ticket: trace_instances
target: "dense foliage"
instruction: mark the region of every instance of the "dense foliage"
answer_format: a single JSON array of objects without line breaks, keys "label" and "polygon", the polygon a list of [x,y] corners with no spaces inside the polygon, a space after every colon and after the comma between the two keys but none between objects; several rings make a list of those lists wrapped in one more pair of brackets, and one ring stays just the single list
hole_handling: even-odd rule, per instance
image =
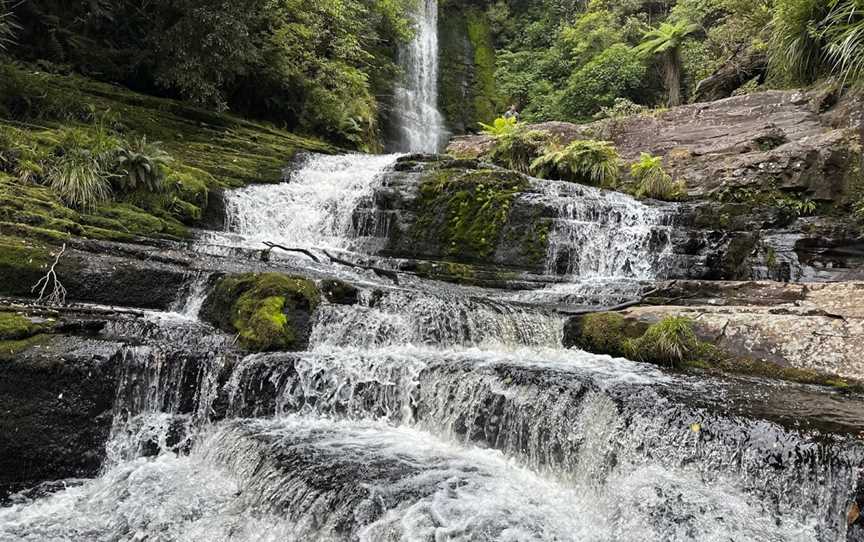
[{"label": "dense foliage", "polygon": [[[16,44],[7,47],[10,53],[27,60],[43,62],[43,67],[54,70],[74,70],[100,79],[123,83],[135,89],[173,96],[221,111],[227,108],[284,123],[288,128],[317,134],[340,143],[360,147],[374,146],[378,140],[379,96],[385,95],[396,74],[394,47],[412,35],[407,13],[414,0],[252,0],[244,3],[231,0],[156,0],[144,3],[127,0],[103,0],[83,2],[58,2],[54,0],[34,0],[6,5],[21,23]],[[11,18],[0,16],[0,44],[9,34]]]},{"label": "dense foliage", "polygon": [[[670,0],[662,3],[649,0],[593,0],[575,1],[547,0],[493,0],[488,3],[486,14],[493,29],[497,48],[497,78],[499,92],[522,108],[523,119],[530,122],[550,120],[585,121],[610,115],[618,103],[649,107],[676,105],[694,99],[699,82],[725,66],[735,68],[729,71],[745,78],[728,91],[746,92],[759,86],[780,87],[811,83],[820,78],[834,75],[849,85],[864,80],[864,7],[859,0]],[[766,57],[770,57],[771,70],[766,74]]]}]

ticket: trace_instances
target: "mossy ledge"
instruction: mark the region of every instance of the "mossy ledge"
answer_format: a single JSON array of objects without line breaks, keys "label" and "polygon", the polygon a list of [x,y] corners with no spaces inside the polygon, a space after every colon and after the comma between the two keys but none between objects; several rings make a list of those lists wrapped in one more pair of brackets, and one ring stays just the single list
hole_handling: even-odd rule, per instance
[{"label": "mossy ledge", "polygon": [[444,256],[460,263],[484,263],[494,253],[502,239],[502,232],[510,217],[512,204],[517,195],[529,188],[528,178],[514,172],[494,169],[465,170],[454,168],[433,168],[425,173],[420,185],[420,199],[417,206],[419,212],[418,219],[411,232],[411,238],[440,247]]},{"label": "mossy ledge", "polygon": [[864,391],[864,382],[850,380],[812,370],[781,366],[761,359],[744,358],[725,351],[710,342],[702,340],[696,334],[693,321],[688,318],[679,316],[667,317],[654,324],[630,320],[616,312],[598,312],[571,318],[565,329],[565,346],[578,348],[593,353],[627,358],[685,371],[704,371],[767,378],[805,384],[829,386],[844,390],[860,392]]},{"label": "mossy ledge", "polygon": [[[128,241],[138,237],[181,238],[188,236],[187,226],[198,224],[204,217],[213,192],[254,183],[280,182],[285,167],[299,150],[332,153],[339,149],[317,139],[292,134],[265,123],[199,109],[177,101],[149,96],[79,76],[49,74],[30,67],[0,63],[0,226],[5,228],[37,228],[42,235],[60,238],[71,236],[94,239]],[[159,144],[172,158],[165,175],[166,190],[158,194],[140,190],[127,193],[115,192],[111,200],[95,209],[84,211],[67,207],[53,191],[32,181],[32,176],[41,173],[49,158],[63,152],[64,142],[72,136],[83,144],[99,140],[106,132],[114,139],[133,140],[142,137]]]},{"label": "mossy ledge", "polygon": [[250,274],[224,276],[218,280],[202,306],[201,316],[204,320],[229,333],[236,333],[242,347],[252,351],[298,351],[307,348],[312,325],[312,315],[320,302],[321,294],[314,282],[303,278],[274,273]]}]

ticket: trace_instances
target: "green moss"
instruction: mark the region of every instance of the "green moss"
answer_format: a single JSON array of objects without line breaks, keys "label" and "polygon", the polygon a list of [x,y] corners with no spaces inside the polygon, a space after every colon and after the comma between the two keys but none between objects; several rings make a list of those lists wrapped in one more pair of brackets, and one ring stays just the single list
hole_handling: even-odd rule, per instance
[{"label": "green moss", "polygon": [[439,35],[441,66],[441,76],[439,80],[439,105],[451,129],[457,132],[475,131],[479,122],[491,122],[504,108],[495,79],[496,59],[490,24],[484,11],[474,6],[467,6],[461,2],[442,0],[439,11]]},{"label": "green moss", "polygon": [[486,121],[496,118],[501,107],[500,100],[497,95],[497,87],[495,77],[496,62],[494,46],[489,22],[485,14],[476,8],[471,8],[466,11],[467,34],[474,53],[474,67],[475,73],[473,89],[473,98],[475,121]]},{"label": "green moss", "polygon": [[422,180],[420,187],[421,198],[419,206],[420,215],[412,231],[413,237],[441,244],[444,254],[460,262],[475,262],[487,260],[499,244],[502,230],[510,215],[511,205],[516,196],[528,187],[527,179],[515,173],[495,170],[432,169]]},{"label": "green moss", "polygon": [[29,240],[25,241],[19,238],[0,235],[0,278],[0,294],[15,296],[30,296],[32,287],[44,276],[47,267],[53,259],[49,250],[44,246]]},{"label": "green moss", "polygon": [[629,352],[626,346],[627,341],[639,336],[640,330],[634,328],[622,315],[612,312],[600,312],[586,315],[580,319],[575,345],[579,348],[590,352],[606,354],[617,357],[625,357]]},{"label": "green moss", "polygon": [[[283,169],[299,149],[334,153],[337,149],[320,141],[285,132],[265,123],[253,122],[229,115],[200,110],[175,101],[142,95],[117,87],[76,76],[58,76],[0,63],[0,222],[17,223],[46,231],[105,239],[126,240],[139,236],[178,238],[189,236],[186,227],[201,219],[211,190],[222,187],[236,187],[255,182],[279,182]],[[156,194],[146,192],[114,193],[114,202],[90,214],[68,209],[50,190],[35,183],[45,172],[44,165],[73,139],[80,144],[95,144],[108,138],[134,139],[142,136],[158,142],[173,158],[166,175],[167,192]]]},{"label": "green moss", "polygon": [[15,340],[0,340],[0,361],[8,361],[13,359],[19,354],[33,347],[41,345],[48,341],[50,336],[45,334],[38,334],[27,338]]},{"label": "green moss", "polygon": [[42,325],[34,323],[28,318],[18,314],[9,312],[0,312],[0,341],[20,340],[29,338],[41,332],[46,327]]},{"label": "green moss", "polygon": [[693,322],[689,318],[678,316],[669,316],[650,326],[641,337],[634,339],[629,339],[624,342],[623,349],[631,359],[664,365],[679,366],[686,361],[699,358],[701,343],[697,338],[693,328]]},{"label": "green moss", "polygon": [[201,313],[203,318],[226,331],[238,334],[241,344],[248,349],[255,351],[298,350],[305,347],[308,336],[311,315],[320,302],[320,292],[313,282],[306,279],[273,273],[226,276],[219,280],[205,302]]}]

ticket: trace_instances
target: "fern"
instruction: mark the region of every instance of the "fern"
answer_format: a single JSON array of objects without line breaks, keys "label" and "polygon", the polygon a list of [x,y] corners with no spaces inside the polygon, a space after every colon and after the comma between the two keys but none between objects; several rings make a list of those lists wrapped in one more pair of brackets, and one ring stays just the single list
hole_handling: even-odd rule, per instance
[{"label": "fern", "polygon": [[562,148],[558,145],[550,145],[546,153],[534,160],[530,166],[531,173],[538,177],[564,180],[610,188],[614,188],[617,184],[619,176],[620,159],[617,151],[611,143],[603,141],[587,140],[577,140]]},{"label": "fern", "polygon": [[504,136],[514,133],[519,129],[519,124],[516,117],[504,118],[503,116],[495,119],[492,125],[487,124],[480,122],[483,134],[495,137]]},{"label": "fern", "polygon": [[527,131],[518,129],[511,132],[497,136],[495,146],[489,156],[492,161],[505,167],[523,173],[529,173],[531,163],[540,155],[550,142],[550,137],[548,133],[537,131]]},{"label": "fern", "polygon": [[164,190],[165,167],[173,160],[161,147],[161,142],[148,142],[145,136],[117,150],[117,164],[120,174],[117,178],[117,182],[123,190],[134,191],[140,187],[152,192],[160,192]]}]

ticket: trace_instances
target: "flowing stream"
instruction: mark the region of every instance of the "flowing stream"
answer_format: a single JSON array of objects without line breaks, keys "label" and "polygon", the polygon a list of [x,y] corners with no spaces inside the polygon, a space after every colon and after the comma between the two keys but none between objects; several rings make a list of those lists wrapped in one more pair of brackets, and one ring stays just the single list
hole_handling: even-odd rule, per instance
[{"label": "flowing stream", "polygon": [[[864,455],[858,442],[844,436],[824,438],[816,428],[794,427],[786,410],[807,403],[813,420],[856,425],[862,404],[793,387],[670,375],[650,366],[561,348],[563,318],[542,308],[435,285],[365,290],[355,306],[325,304],[317,311],[309,352],[242,355],[231,349],[231,340],[189,317],[200,307],[209,277],[196,275],[175,315],[153,315],[144,328],[119,324],[106,332],[132,340],[125,350],[108,458],[101,478],[67,482],[67,488],[36,499],[22,497],[0,512],[0,540],[369,540],[717,540],[844,540],[847,497],[855,489]],[[229,194],[233,234],[206,240],[252,247],[256,238],[350,249],[355,232],[350,219],[358,194],[368,192],[395,157],[313,157],[283,185],[240,190]],[[604,208],[591,242],[598,247],[589,267],[581,260],[564,270],[573,282],[602,275],[645,278],[651,270],[624,263],[637,249],[651,253],[652,229],[665,228],[652,211],[627,198],[591,192],[583,205]],[[583,239],[564,228],[550,258]],[[561,211],[561,224],[595,220],[570,206]],[[535,197],[561,198],[562,187],[548,186]],[[284,213],[274,213],[266,204],[280,202]]]},{"label": "flowing stream", "polygon": [[[323,304],[316,313],[308,352],[244,355],[234,348],[233,340],[195,319],[211,282],[208,274],[195,275],[172,313],[150,315],[143,321],[113,323],[102,333],[125,341],[107,462],[97,480],[67,480],[61,490],[22,495],[0,512],[0,541],[398,541],[686,541],[844,541],[848,500],[858,486],[864,451],[849,429],[860,427],[861,401],[801,386],[670,374],[652,366],[561,348],[565,319],[545,306],[552,297],[613,298],[640,281],[661,277],[671,254],[671,225],[662,208],[650,208],[625,196],[556,182],[537,182],[530,195],[557,210],[545,269],[565,281],[549,291],[506,294],[419,281],[397,287],[358,272],[363,289],[356,305]],[[258,248],[264,240],[307,249],[359,250],[354,208],[373,192],[381,172],[393,165],[396,155],[309,157],[281,184],[238,189],[227,194],[228,232],[202,234],[201,244],[231,251]],[[435,0],[426,0],[407,66],[414,82],[402,97],[407,150],[436,150],[440,124],[435,104]],[[319,273],[328,265],[308,263]]]}]

